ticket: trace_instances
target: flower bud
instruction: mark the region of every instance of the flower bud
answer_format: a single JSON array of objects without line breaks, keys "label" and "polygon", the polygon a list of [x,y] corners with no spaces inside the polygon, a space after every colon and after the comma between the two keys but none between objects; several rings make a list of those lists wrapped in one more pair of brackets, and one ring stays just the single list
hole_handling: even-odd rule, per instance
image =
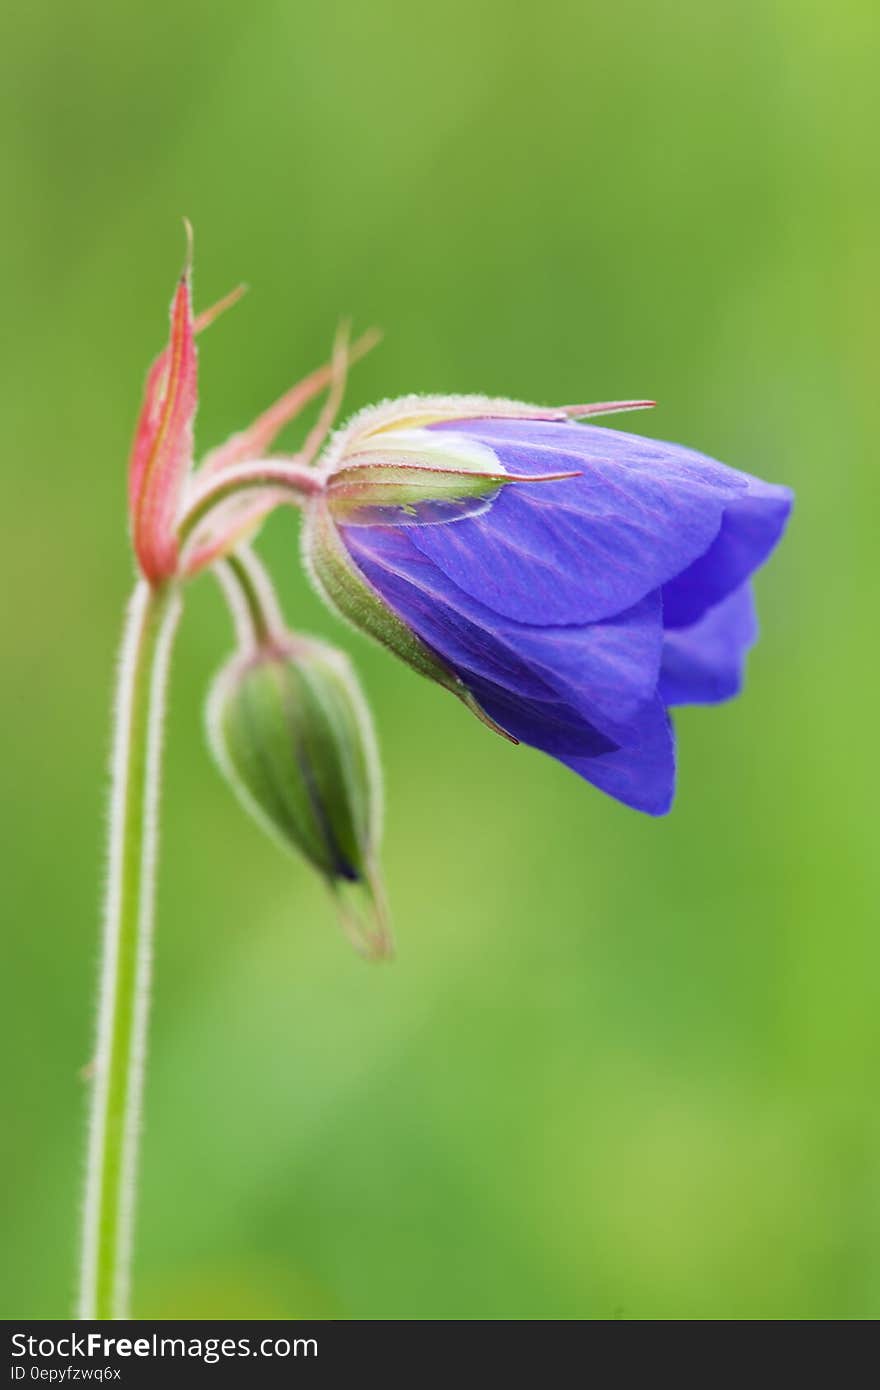
[{"label": "flower bud", "polygon": [[360,953],[375,959],[392,954],[382,886],[376,862],[381,825],[381,778],[372,723],[364,698],[347,658],[325,644],[287,634],[283,639],[237,655],[218,675],[208,701],[209,742],[217,762],[245,808],[281,845],[304,856],[322,875],[336,899],[344,929]]}]

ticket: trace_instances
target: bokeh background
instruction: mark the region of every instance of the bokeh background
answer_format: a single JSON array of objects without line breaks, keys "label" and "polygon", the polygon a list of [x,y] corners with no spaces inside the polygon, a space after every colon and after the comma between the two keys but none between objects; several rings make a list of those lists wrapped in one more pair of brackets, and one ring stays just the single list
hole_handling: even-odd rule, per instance
[{"label": "bokeh background", "polygon": [[203,748],[202,697],[232,638],[210,579],[192,589],[173,679],[136,1288],[137,1315],[410,1319],[871,1318],[880,1312],[880,947],[877,908],[877,634],[878,12],[873,0],[842,0],[831,10],[794,0],[592,1],[447,0],[440,8],[408,4],[38,0],[4,12],[1,59],[3,554],[3,905],[0,1315],[68,1316],[74,1289],[86,1094],[77,1073],[91,1052],[111,684],[121,613],[133,572],[125,532],[125,461],[146,365],[163,339],[186,213],[197,233],[197,296],[203,306],[244,278],[252,293],[203,339],[199,444],[216,443],[324,357],[339,315],[384,327],[385,344],[355,372],[348,405],[411,390],[482,391],[547,401],[652,394],[662,407],[636,424],[797,488],[799,506],[787,541],[758,584],[763,631],[743,698],[726,708],[680,712],[681,786],[673,816],[655,823],[608,801],[548,759],[493,739],[450,698],[341,627],[312,596],[298,568],[294,514],[273,518],[262,541],[292,621],[351,649],[375,707],[387,774],[386,866],[400,943],[394,967],[368,969],[342,943],[320,886],[261,837],[222,785]]}]

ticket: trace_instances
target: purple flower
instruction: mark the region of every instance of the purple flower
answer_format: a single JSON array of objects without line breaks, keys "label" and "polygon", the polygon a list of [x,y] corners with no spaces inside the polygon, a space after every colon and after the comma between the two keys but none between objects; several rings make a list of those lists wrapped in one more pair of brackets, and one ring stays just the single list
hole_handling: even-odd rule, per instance
[{"label": "purple flower", "polygon": [[307,559],[323,591],[346,616],[444,685],[513,739],[542,749],[624,804],[656,816],[668,811],[674,794],[675,746],[669,706],[723,701],[740,691],[746,653],[757,635],[750,579],[783,535],[792,494],[688,449],[573,420],[602,408],[549,411],[468,397],[403,400],[362,413],[334,441],[323,468],[327,489],[311,509],[305,539]]}]

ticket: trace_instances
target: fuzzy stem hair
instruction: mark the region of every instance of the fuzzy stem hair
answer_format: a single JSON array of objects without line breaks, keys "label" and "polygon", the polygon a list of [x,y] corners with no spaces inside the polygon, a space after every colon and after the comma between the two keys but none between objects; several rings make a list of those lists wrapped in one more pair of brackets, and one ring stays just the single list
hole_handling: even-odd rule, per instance
[{"label": "fuzzy stem hair", "polygon": [[143,1093],[150,986],[162,736],[169,658],[181,606],[178,590],[169,584],[152,587],[140,580],[129,605],[119,667],[113,751],[108,868],[96,1050],[94,1056],[79,1308],[80,1319],[120,1319],[128,1316],[132,1238]]}]

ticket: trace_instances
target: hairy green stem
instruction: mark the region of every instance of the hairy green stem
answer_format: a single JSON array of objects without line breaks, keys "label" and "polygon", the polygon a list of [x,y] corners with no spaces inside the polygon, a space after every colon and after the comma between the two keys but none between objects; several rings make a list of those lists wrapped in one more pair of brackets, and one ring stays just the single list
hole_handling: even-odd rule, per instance
[{"label": "hairy green stem", "polygon": [[153,906],[162,733],[169,657],[181,605],[178,591],[171,583],[153,589],[141,580],[131,600],[120,661],[113,754],[109,857],[97,1041],[94,1063],[84,1220],[79,1317],[85,1319],[118,1319],[128,1316],[132,1232],[143,1090],[152,948]]},{"label": "hairy green stem", "polygon": [[284,635],[285,630],[277,598],[270,577],[253,550],[248,546],[241,546],[235,551],[230,552],[216,568],[217,576],[231,612],[241,647],[263,646]]}]

